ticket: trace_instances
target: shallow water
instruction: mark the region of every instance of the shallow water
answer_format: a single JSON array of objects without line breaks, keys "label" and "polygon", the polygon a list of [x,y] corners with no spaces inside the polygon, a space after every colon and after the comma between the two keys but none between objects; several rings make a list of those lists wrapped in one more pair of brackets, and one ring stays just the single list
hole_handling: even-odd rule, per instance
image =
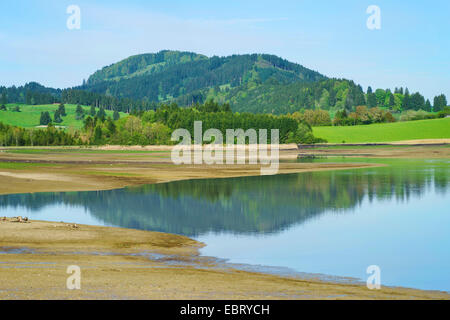
[{"label": "shallow water", "polygon": [[282,267],[305,273],[319,273],[338,276],[359,278],[365,282],[367,266],[374,265],[381,267],[381,284],[450,291],[450,160],[383,160],[361,159],[346,160],[329,158],[320,162],[376,162],[389,163],[388,167],[256,177],[184,181],[107,191],[27,194],[0,196],[0,216],[27,216],[33,219],[70,222],[82,224],[116,226],[181,234],[189,236],[207,244],[201,254],[227,259],[232,263]]}]

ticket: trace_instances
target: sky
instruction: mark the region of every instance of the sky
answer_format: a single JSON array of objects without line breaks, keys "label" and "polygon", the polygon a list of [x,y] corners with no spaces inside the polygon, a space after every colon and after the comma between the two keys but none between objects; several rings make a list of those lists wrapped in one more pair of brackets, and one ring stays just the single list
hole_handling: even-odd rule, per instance
[{"label": "sky", "polygon": [[[450,24],[449,20],[450,2],[446,0],[415,1],[349,0],[277,0],[238,1],[184,0],[146,1],[88,0],[16,0],[0,2],[0,86],[22,85],[33,80],[49,87],[64,88],[79,85],[95,71],[132,55],[155,52],[166,49],[197,52],[208,56],[253,53],[267,53],[277,55],[331,77],[351,79],[364,87],[381,88],[409,87],[410,92],[420,91],[427,99],[443,93],[450,97]],[[380,7],[380,29],[371,30],[366,26],[370,15],[366,10],[371,4]],[[70,4],[80,7],[80,29],[69,29],[66,24],[71,15],[66,12]]]}]

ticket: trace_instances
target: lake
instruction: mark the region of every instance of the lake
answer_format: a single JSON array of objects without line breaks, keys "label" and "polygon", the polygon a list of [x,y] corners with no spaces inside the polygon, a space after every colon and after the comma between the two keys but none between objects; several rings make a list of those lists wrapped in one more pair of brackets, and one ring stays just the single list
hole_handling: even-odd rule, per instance
[{"label": "lake", "polygon": [[383,167],[269,176],[183,181],[106,191],[45,193],[0,196],[0,216],[26,216],[32,219],[70,222],[82,224],[114,226],[180,234],[207,243],[201,254],[226,259],[231,263],[273,267],[279,270],[357,278],[365,282],[367,266],[374,265],[380,266],[382,285],[450,291],[450,160],[335,159],[331,158],[314,161],[329,162],[377,162],[389,164]]}]

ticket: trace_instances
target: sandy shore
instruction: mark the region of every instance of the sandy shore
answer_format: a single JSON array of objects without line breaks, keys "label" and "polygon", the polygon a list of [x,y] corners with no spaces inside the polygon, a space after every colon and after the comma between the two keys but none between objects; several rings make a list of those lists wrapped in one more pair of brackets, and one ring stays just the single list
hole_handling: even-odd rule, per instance
[{"label": "sandy shore", "polygon": [[[211,258],[199,257],[198,250],[203,244],[182,236],[116,228],[98,227],[60,223],[32,221],[28,223],[13,222],[14,218],[3,222],[0,218],[0,299],[450,299],[449,294],[400,288],[390,288],[384,287],[380,290],[369,290],[362,285],[331,283],[313,279],[308,280],[241,271],[221,263]],[[67,266],[75,265],[81,267],[81,290],[67,290],[66,283],[68,277]]]},{"label": "sandy shore", "polygon": [[[110,190],[130,186],[191,179],[220,178],[247,176],[256,176],[261,174],[261,165],[184,165],[178,166],[171,163],[170,152],[158,148],[154,150],[148,147],[144,150],[122,149],[118,150],[67,148],[47,148],[36,150],[25,148],[16,149],[10,148],[0,149],[0,194],[26,193],[39,192]],[[280,163],[279,174],[283,174],[323,170],[333,170],[373,166],[369,164],[350,164],[292,163]],[[280,151],[280,160],[293,160],[297,158],[298,152],[296,148],[287,148]]]},{"label": "sandy shore", "polygon": [[[199,257],[198,250],[203,244],[182,236],[133,230],[33,221],[29,223],[22,223],[0,219],[0,299],[450,299],[450,294],[399,288],[383,288],[374,292],[361,285],[326,282],[315,279],[298,279],[238,270],[229,265],[220,263],[213,258]],[[127,186],[187,179],[218,178],[260,175],[260,165],[204,166],[176,166],[170,163],[170,153],[165,150],[142,150],[120,149],[96,150],[49,148],[34,150],[30,148],[0,149],[0,194],[58,191],[105,190]],[[399,147],[379,148],[370,148],[301,150],[302,153],[321,154],[338,153],[358,156],[387,157],[450,158],[450,147]],[[321,170],[332,170],[367,167],[371,164],[281,163],[279,174]],[[67,270],[68,265],[79,265],[82,271],[82,290],[66,290]],[[286,149],[281,152],[281,159],[295,159],[299,151]]]}]

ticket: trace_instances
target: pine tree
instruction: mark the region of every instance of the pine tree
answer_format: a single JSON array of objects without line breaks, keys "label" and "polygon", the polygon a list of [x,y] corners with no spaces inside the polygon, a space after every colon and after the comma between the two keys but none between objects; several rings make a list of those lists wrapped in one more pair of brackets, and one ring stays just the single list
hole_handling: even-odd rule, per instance
[{"label": "pine tree", "polygon": [[407,90],[406,88],[404,98],[402,102],[402,110],[404,111],[409,109],[410,107],[410,97],[408,91],[407,92],[408,88]]},{"label": "pine tree", "polygon": [[430,112],[432,111],[432,107],[430,102],[429,99],[427,99],[425,105],[425,111]]},{"label": "pine tree", "polygon": [[57,109],[54,113],[54,122],[57,123],[61,123],[62,121],[61,114],[59,109]]},{"label": "pine tree", "polygon": [[44,111],[46,112],[41,112],[40,121],[40,125],[48,125],[52,122],[51,121],[50,115],[48,111]]},{"label": "pine tree", "polygon": [[62,103],[61,103],[58,108],[58,112],[60,116],[60,117],[68,115],[66,114],[65,105]]},{"label": "pine tree", "polygon": [[76,108],[76,117],[75,115],[76,120],[82,120],[84,117],[85,116],[83,108],[78,104]]},{"label": "pine tree", "polygon": [[96,115],[99,120],[104,121],[106,117],[106,113],[103,107],[101,107],[98,112],[97,115]]},{"label": "pine tree", "polygon": [[94,105],[92,105],[90,109],[89,115],[92,117],[94,117],[96,114],[96,110]]},{"label": "pine tree", "polygon": [[78,104],[76,108],[76,113],[83,114],[84,112],[84,111],[80,104]]},{"label": "pine tree", "polygon": [[373,93],[371,93],[367,95],[367,105],[369,108],[373,108],[377,106],[377,102],[376,95]]},{"label": "pine tree", "polygon": [[4,106],[8,103],[7,94],[5,91],[2,93],[1,104],[3,106]]},{"label": "pine tree", "polygon": [[116,121],[120,119],[120,115],[118,111],[116,109],[113,114],[113,119]]},{"label": "pine tree", "polygon": [[436,112],[442,111],[447,105],[447,100],[445,95],[444,94],[440,94],[442,95],[437,96],[434,98],[433,111]]}]

